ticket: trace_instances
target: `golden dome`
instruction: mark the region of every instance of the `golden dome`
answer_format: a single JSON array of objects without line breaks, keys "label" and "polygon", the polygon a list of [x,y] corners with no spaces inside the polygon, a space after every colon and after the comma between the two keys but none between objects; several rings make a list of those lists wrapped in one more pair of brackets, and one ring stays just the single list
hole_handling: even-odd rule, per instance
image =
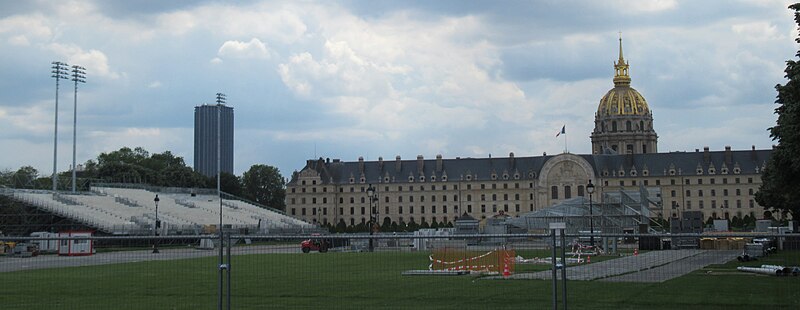
[{"label": "golden dome", "polygon": [[637,91],[630,87],[629,64],[623,59],[622,44],[622,40],[620,36],[619,59],[614,65],[615,73],[614,81],[615,87],[607,92],[600,101],[597,112],[599,116],[606,115],[644,115],[649,114],[649,108],[647,103],[643,96]]}]

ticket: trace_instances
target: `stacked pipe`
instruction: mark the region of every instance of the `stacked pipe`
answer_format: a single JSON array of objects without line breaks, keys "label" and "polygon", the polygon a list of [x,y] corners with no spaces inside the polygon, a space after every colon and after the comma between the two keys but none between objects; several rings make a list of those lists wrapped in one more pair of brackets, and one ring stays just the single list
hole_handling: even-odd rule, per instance
[{"label": "stacked pipe", "polygon": [[756,273],[760,274],[780,276],[786,276],[791,275],[796,276],[800,275],[800,267],[787,267],[775,265],[761,265],[761,267],[746,267],[742,266],[737,268],[737,270],[744,272]]}]

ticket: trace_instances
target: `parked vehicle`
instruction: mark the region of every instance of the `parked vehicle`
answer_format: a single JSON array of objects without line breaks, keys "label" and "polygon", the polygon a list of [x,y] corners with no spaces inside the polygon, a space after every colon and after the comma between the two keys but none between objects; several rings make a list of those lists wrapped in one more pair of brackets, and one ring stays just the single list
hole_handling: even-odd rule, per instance
[{"label": "parked vehicle", "polygon": [[33,243],[17,243],[13,249],[11,255],[21,257],[28,257],[37,256],[39,253],[39,248],[37,244]]},{"label": "parked vehicle", "polygon": [[315,238],[313,239],[308,239],[301,242],[301,248],[304,253],[308,253],[312,251],[318,251],[321,253],[326,253],[331,246],[331,242],[326,239],[321,239]]}]

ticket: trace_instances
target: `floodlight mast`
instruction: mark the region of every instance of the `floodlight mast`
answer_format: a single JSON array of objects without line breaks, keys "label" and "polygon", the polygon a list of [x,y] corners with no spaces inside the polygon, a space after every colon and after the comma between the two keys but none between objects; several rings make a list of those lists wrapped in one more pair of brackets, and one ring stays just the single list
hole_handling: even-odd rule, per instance
[{"label": "floodlight mast", "polygon": [[72,192],[75,193],[76,191],[76,135],[77,113],[77,101],[78,83],[85,83],[85,68],[77,65],[72,65],[72,80],[74,83],[74,102],[73,125],[73,145],[72,156]]},{"label": "floodlight mast", "polygon": [[58,99],[59,85],[60,79],[68,79],[67,73],[68,71],[68,66],[66,63],[58,61],[53,61],[51,69],[52,77],[56,79],[55,109],[54,134],[54,154],[53,163],[52,186],[52,191],[57,191],[57,153],[58,113]]},{"label": "floodlight mast", "polygon": [[[223,215],[222,217],[223,208],[221,190],[221,111],[226,99],[224,93],[216,93],[217,111],[217,141],[216,145],[217,151],[217,189],[219,201],[219,242],[220,246],[219,253],[219,276],[218,309],[223,309],[223,273],[225,269],[230,268],[224,263],[223,252],[223,247],[224,243],[223,234]],[[228,309],[230,309],[230,273],[228,270],[228,294],[227,299]]]}]

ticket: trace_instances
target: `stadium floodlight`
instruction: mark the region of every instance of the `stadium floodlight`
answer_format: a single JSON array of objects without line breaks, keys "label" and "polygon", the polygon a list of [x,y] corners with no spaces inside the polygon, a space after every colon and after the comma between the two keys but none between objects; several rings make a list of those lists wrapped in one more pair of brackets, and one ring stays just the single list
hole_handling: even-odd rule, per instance
[{"label": "stadium floodlight", "polygon": [[[217,111],[217,141],[216,145],[217,151],[217,189],[219,201],[219,242],[220,246],[219,251],[219,283],[218,287],[219,291],[218,300],[218,308],[222,310],[223,304],[223,273],[227,268],[227,264],[224,263],[223,252],[224,239],[223,238],[223,208],[221,186],[221,111],[226,101],[225,94],[221,93],[216,93]],[[230,274],[228,271],[228,295],[227,299],[228,305],[228,309],[230,309]]]},{"label": "stadium floodlight", "polygon": [[74,102],[73,125],[73,139],[72,162],[72,192],[75,193],[76,191],[76,135],[77,113],[77,99],[78,83],[85,83],[85,68],[77,65],[72,65],[72,80],[74,83]]},{"label": "stadium floodlight", "polygon": [[50,64],[52,64],[52,77],[56,79],[55,109],[54,116],[55,114],[54,129],[54,150],[52,182],[52,190],[57,192],[57,177],[58,179],[57,170],[57,145],[58,137],[57,139],[58,127],[58,101],[59,83],[61,79],[67,79],[68,66],[65,62],[55,61]]}]

